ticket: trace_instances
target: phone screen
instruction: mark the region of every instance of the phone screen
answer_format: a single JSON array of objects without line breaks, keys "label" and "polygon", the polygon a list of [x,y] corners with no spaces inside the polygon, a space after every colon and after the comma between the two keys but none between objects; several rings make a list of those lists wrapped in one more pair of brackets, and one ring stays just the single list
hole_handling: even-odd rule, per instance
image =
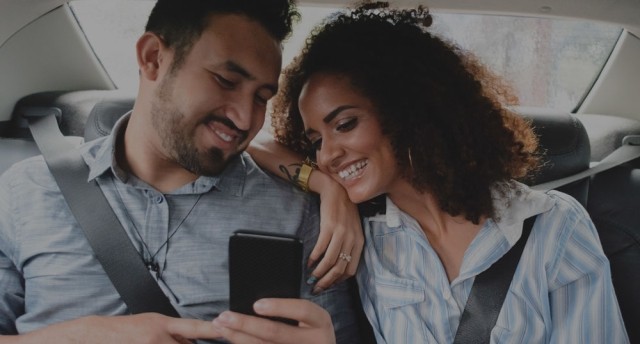
[{"label": "phone screen", "polygon": [[[229,242],[230,303],[230,310],[251,315],[256,315],[253,309],[253,305],[259,298],[299,298],[302,273],[302,264],[303,246],[301,240],[295,237],[274,233],[243,230],[239,230],[232,235]],[[273,318],[277,320],[292,324],[298,323],[289,319]]]}]

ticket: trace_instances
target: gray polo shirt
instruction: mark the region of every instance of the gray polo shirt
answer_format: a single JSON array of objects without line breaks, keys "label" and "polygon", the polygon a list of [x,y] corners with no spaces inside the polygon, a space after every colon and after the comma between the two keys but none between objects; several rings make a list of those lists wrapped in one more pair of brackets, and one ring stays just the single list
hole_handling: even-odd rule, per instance
[{"label": "gray polo shirt", "polygon": [[[220,176],[199,178],[170,193],[164,194],[118,168],[114,160],[115,134],[125,128],[128,118],[123,116],[110,136],[83,144],[80,149],[84,159],[90,168],[89,180],[97,181],[138,252],[147,259],[152,256],[160,268],[159,285],[183,317],[209,320],[228,308],[229,291],[227,249],[229,237],[235,230],[242,229],[269,231],[298,235],[303,240],[307,257],[317,238],[319,223],[317,199],[264,172],[246,153],[234,160]],[[106,275],[67,206],[42,157],[35,157],[16,164],[0,177],[0,334],[24,333],[55,323],[88,315],[127,315],[128,310]],[[309,287],[301,281],[303,297],[309,298],[323,306],[332,314],[338,337],[342,342],[352,342],[357,330],[346,285],[339,285],[316,297],[311,296]]]}]

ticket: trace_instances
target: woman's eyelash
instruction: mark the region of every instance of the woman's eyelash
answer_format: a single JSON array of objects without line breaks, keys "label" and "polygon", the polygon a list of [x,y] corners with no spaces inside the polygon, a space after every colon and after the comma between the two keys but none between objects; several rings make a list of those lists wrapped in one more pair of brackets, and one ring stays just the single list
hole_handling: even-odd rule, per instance
[{"label": "woman's eyelash", "polygon": [[355,118],[351,118],[344,122],[339,124],[335,129],[341,132],[348,131],[352,129],[356,126],[357,122],[357,119]]}]

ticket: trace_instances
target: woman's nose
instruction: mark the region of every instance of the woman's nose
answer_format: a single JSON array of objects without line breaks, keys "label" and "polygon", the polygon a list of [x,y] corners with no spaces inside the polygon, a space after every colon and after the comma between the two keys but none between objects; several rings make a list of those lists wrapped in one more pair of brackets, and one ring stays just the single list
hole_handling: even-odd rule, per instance
[{"label": "woman's nose", "polygon": [[330,140],[323,140],[320,149],[316,153],[317,161],[318,165],[324,168],[329,169],[334,169],[339,166],[340,162],[340,158],[344,152],[342,148],[339,145],[334,143]]}]

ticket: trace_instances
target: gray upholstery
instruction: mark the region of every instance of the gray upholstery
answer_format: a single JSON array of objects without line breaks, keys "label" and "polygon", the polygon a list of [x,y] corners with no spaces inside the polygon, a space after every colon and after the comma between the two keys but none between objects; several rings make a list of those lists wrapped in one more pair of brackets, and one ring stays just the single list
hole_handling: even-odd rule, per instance
[{"label": "gray upholstery", "polygon": [[583,123],[589,136],[592,148],[591,157],[591,161],[599,161],[609,154],[621,145],[622,140],[625,136],[633,134],[637,135],[640,134],[640,121],[620,117],[590,114],[580,114],[575,116]]},{"label": "gray upholstery", "polygon": [[111,101],[103,101],[96,104],[89,115],[84,132],[84,137],[87,142],[100,137],[108,135],[111,131],[116,121],[123,115],[133,108],[134,98],[124,97],[123,98],[115,99]]},{"label": "gray upholstery", "polygon": [[100,102],[107,102],[119,99],[126,98],[127,94],[120,91],[102,90],[85,90],[81,91],[52,91],[36,93],[23,98],[16,103],[12,116],[11,128],[5,128],[3,137],[15,137],[30,138],[30,134],[27,128],[19,128],[16,122],[25,107],[35,106],[58,107],[62,112],[62,120],[60,124],[60,129],[64,135],[79,136],[83,136],[85,124],[88,116],[96,104]]},{"label": "gray upholstery", "polygon": [[[539,138],[539,142],[543,156],[543,163],[539,171],[530,184],[538,184],[569,176],[589,168],[590,158],[590,142],[586,131],[581,122],[571,114],[551,111],[542,109],[521,107],[514,110],[531,120],[535,132]],[[586,207],[589,187],[589,179],[584,179],[559,188],[559,190],[571,195],[579,201],[582,205]]]}]

